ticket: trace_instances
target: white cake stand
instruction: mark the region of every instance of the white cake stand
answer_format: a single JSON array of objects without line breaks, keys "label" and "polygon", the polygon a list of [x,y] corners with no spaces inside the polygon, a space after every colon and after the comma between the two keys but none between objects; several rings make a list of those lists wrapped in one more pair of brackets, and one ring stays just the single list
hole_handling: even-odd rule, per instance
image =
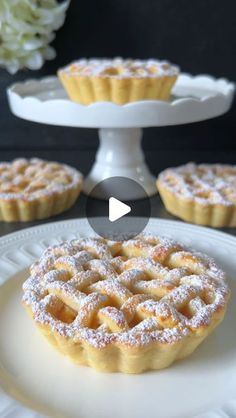
[{"label": "white cake stand", "polygon": [[[15,115],[28,120],[47,124],[76,127],[99,128],[99,134],[100,144],[93,167],[85,180],[84,187],[85,193],[89,193],[97,183],[109,177],[120,176],[131,178],[141,184],[149,196],[156,193],[155,179],[150,173],[144,159],[144,155],[141,148],[142,128],[147,127],[175,125],[201,121],[218,116],[228,111],[232,103],[234,92],[234,84],[224,79],[217,80],[208,76],[200,76],[194,77],[185,74],[181,74],[174,88],[172,97],[169,102],[153,101],[143,101],[131,103],[121,106],[108,102],[96,103],[86,106],[75,103],[70,100],[56,77],[49,77],[38,80],[30,80],[12,85],[7,91],[10,107]],[[142,198],[142,195],[137,195],[137,199]]]}]

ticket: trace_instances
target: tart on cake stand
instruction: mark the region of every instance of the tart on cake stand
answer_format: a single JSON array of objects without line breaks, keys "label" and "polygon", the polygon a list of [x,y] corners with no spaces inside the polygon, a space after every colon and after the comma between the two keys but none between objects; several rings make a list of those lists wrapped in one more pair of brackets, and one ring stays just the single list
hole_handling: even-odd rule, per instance
[{"label": "tart on cake stand", "polygon": [[[88,194],[101,181],[107,178],[116,176],[127,177],[141,184],[149,196],[154,195],[157,191],[154,178],[147,167],[141,146],[142,128],[176,125],[200,121],[216,117],[227,112],[231,106],[235,89],[234,84],[224,79],[216,79],[210,76],[193,76],[181,73],[172,91],[172,98],[168,101],[148,100],[119,105],[109,102],[99,102],[88,105],[82,105],[71,101],[68,97],[57,77],[48,77],[38,80],[30,80],[12,85],[8,88],[7,93],[11,110],[17,116],[32,121],[54,125],[89,128],[98,128],[100,143],[94,164],[84,183],[84,192]],[[138,199],[145,197],[139,192],[135,198]]]}]

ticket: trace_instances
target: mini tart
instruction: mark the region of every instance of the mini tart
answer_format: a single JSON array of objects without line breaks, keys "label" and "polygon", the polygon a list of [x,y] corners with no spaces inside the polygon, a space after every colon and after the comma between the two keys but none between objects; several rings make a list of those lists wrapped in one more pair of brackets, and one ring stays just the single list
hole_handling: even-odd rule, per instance
[{"label": "mini tart", "polygon": [[167,210],[172,214],[188,222],[215,227],[236,227],[236,166],[216,164],[203,164],[197,165],[193,163],[188,164],[175,168],[168,168],[160,174],[157,180],[157,186],[162,199]]},{"label": "mini tart", "polygon": [[174,361],[190,355],[196,348],[212,331],[223,320],[229,297],[229,291],[223,271],[216,265],[213,259],[189,249],[171,240],[155,236],[141,236],[136,239],[119,242],[113,242],[102,239],[90,238],[73,240],[48,248],[39,259],[31,266],[30,276],[23,285],[23,304],[36,326],[57,349],[76,363],[90,366],[100,371],[110,372],[139,373],[152,369],[160,369],[170,366]]},{"label": "mini tart", "polygon": [[55,162],[44,161],[39,159],[34,158],[32,159],[17,159],[11,162],[4,162],[0,163],[0,221],[12,222],[19,221],[29,221],[47,218],[58,214],[68,209],[73,205],[79,194],[82,186],[82,175],[75,169],[66,165]]},{"label": "mini tart", "polygon": [[83,59],[74,62],[62,69],[58,70],[58,76],[72,101],[87,105],[96,102],[110,101],[120,105],[131,102],[142,100],[168,100],[170,96],[171,90],[177,78],[179,71],[177,67],[163,61],[151,60],[144,61],[138,60],[125,60],[117,58],[112,60],[104,59]]}]

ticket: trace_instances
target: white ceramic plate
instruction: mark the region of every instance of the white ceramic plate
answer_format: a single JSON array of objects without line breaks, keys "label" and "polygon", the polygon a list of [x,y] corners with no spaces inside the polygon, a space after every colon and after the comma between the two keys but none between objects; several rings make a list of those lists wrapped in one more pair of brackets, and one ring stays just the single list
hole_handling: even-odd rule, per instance
[{"label": "white ceramic plate", "polygon": [[223,323],[196,351],[192,356],[162,371],[150,372],[141,375],[101,374],[90,368],[75,365],[54,350],[36,329],[20,304],[22,282],[27,277],[29,264],[49,245],[72,237],[92,235],[86,220],[73,220],[48,224],[25,230],[0,238],[0,389],[0,418],[38,418],[44,416],[63,418],[170,418],[223,418],[236,416],[236,335],[235,328],[236,302],[236,262],[235,251],[236,239],[232,236],[208,229],[178,222],[155,219],[151,219],[147,228],[150,232],[170,236],[211,255],[215,257],[217,261],[228,273],[232,296],[229,308]]}]

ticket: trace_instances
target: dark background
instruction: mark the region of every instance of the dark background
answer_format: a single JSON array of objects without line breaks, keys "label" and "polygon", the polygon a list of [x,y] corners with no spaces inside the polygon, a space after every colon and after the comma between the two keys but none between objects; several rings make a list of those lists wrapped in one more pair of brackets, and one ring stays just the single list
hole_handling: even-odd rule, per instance
[{"label": "dark background", "polygon": [[[29,156],[34,155],[71,163],[86,173],[92,164],[98,143],[96,130],[55,127],[27,122],[15,117],[10,113],[6,99],[5,90],[8,85],[16,81],[55,73],[58,68],[79,57],[111,57],[116,56],[144,58],[155,57],[168,60],[179,65],[183,71],[194,74],[207,73],[219,77],[225,77],[233,81],[236,79],[236,13],[235,0],[94,0],[72,0],[65,24],[58,32],[54,45],[57,51],[57,59],[46,63],[41,71],[20,71],[13,77],[4,70],[0,70],[0,146],[1,160],[21,156]],[[228,114],[212,120],[183,126],[145,129],[143,145],[148,163],[152,171],[156,173],[167,166],[180,164],[190,160],[210,162],[228,162],[235,163],[236,157],[235,117],[236,110],[235,104]]]}]

